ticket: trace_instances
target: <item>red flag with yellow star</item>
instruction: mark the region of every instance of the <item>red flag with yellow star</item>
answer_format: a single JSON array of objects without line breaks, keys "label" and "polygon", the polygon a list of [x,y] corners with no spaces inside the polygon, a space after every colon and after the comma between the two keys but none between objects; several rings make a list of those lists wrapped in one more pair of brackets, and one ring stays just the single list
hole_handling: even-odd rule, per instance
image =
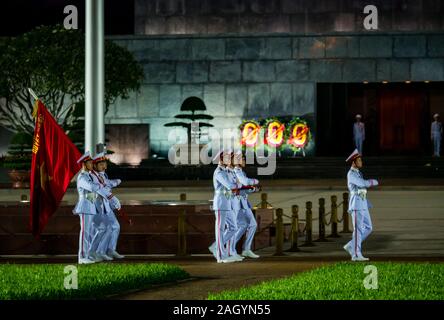
[{"label": "red flag with yellow star", "polygon": [[58,207],[64,195],[73,176],[80,170],[81,165],[76,162],[80,158],[81,153],[68,137],[49,112],[41,101],[36,100],[33,115],[36,120],[33,143],[32,156],[30,195],[30,228],[34,236],[38,237],[43,230],[49,219],[54,213]]}]

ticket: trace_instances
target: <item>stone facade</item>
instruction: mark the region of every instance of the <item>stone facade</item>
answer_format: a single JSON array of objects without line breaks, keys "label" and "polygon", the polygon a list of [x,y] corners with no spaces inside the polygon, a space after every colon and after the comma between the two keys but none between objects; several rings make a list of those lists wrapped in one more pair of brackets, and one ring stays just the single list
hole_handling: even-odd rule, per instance
[{"label": "stone facade", "polygon": [[178,114],[181,103],[190,95],[202,98],[208,109],[207,113],[215,117],[211,123],[218,129],[237,128],[242,119],[261,118],[272,116],[301,116],[309,120],[315,138],[316,83],[322,82],[405,81],[444,81],[444,34],[428,33],[403,34],[391,33],[379,34],[348,33],[313,36],[295,35],[291,34],[243,36],[222,35],[214,36],[140,36],[112,37],[113,41],[131,51],[144,68],[145,80],[139,93],[133,94],[130,99],[116,101],[106,116],[106,122],[112,124],[150,123],[150,141],[151,153],[165,155],[171,144],[168,140],[168,131],[173,129],[163,127],[165,123],[172,121],[174,115]]},{"label": "stone facade", "polygon": [[444,2],[440,0],[374,0],[370,1],[364,0],[135,0],[135,33],[140,35],[179,34],[263,33],[304,33],[357,32],[364,31],[363,21],[366,16],[363,12],[366,5],[373,5],[377,7],[379,19],[379,31],[385,32],[396,31],[418,31],[443,30],[444,24]]}]

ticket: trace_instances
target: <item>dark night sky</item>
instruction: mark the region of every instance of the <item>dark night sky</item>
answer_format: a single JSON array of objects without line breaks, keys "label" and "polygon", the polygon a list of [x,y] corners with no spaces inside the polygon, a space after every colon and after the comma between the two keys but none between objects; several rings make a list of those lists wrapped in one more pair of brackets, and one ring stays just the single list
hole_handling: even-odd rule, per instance
[{"label": "dark night sky", "polygon": [[[85,0],[0,0],[0,36],[15,36],[30,30],[39,25],[46,25],[61,24],[66,16],[63,12],[65,5],[76,5],[79,15],[79,28],[84,30],[85,16]],[[134,34],[134,0],[105,0],[105,33],[109,35],[130,34]]]}]

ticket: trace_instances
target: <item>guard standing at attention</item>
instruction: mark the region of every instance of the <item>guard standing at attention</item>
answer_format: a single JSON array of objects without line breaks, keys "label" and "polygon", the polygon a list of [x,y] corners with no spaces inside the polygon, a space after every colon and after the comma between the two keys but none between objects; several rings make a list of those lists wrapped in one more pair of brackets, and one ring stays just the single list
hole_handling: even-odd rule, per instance
[{"label": "guard standing at attention", "polygon": [[363,153],[363,143],[365,139],[365,126],[363,122],[361,121],[362,117],[360,114],[356,114],[356,122],[354,123],[353,130],[353,136],[355,147],[362,156]]},{"label": "guard standing at attention", "polygon": [[433,156],[437,157],[441,157],[440,156],[441,143],[443,134],[443,128],[442,124],[439,120],[439,114],[436,114],[433,116],[434,120],[431,126],[431,139],[433,143],[434,148],[434,152]]}]

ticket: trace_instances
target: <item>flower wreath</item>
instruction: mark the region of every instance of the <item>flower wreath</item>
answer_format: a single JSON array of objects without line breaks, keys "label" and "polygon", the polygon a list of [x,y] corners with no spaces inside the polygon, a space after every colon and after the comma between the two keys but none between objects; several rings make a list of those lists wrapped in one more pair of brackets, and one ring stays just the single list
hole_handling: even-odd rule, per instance
[{"label": "flower wreath", "polygon": [[286,143],[295,153],[306,147],[308,143],[312,140],[312,135],[309,127],[306,121],[299,118],[300,117],[294,117],[289,123],[286,129],[286,137],[288,137]]},{"label": "flower wreath", "polygon": [[261,127],[260,125],[257,121],[253,120],[244,120],[239,127],[241,135],[241,139],[240,143],[242,147],[251,148],[255,148],[257,145],[259,141],[260,131]]}]

